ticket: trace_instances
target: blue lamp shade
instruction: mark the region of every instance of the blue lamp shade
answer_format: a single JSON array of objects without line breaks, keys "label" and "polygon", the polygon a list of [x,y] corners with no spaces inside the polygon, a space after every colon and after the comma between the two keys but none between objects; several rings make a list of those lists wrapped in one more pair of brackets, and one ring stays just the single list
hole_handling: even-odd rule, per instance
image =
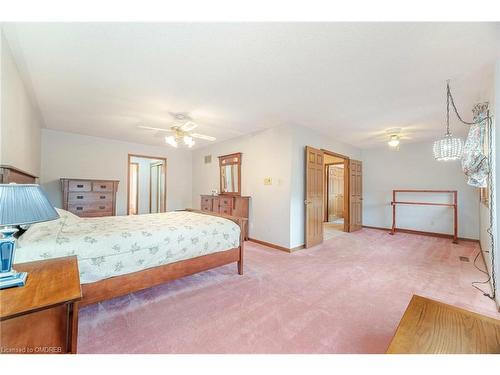
[{"label": "blue lamp shade", "polygon": [[23,225],[52,220],[59,218],[58,214],[47,198],[40,186],[35,184],[0,184],[0,226],[6,226]]}]

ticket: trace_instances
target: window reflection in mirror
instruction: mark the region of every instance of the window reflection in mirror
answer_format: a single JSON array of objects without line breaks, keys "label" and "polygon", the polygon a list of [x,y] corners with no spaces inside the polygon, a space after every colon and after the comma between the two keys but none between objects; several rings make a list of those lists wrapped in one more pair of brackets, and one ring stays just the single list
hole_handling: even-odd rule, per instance
[{"label": "window reflection in mirror", "polygon": [[221,194],[236,195],[241,195],[241,170],[240,172],[241,164],[241,153],[237,153],[229,155],[219,156],[220,174],[220,188]]},{"label": "window reflection in mirror", "polygon": [[234,193],[239,191],[238,183],[239,177],[238,173],[239,165],[232,164],[234,165],[227,165],[221,167],[221,176],[223,185],[221,191],[229,193]]}]

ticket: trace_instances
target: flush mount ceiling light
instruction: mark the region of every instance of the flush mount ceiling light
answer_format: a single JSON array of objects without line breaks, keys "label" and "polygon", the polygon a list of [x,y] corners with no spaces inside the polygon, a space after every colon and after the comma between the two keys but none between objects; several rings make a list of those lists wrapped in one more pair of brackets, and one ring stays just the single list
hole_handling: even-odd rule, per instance
[{"label": "flush mount ceiling light", "polygon": [[401,128],[395,128],[387,130],[387,133],[389,137],[388,145],[392,148],[397,148],[400,144],[400,138]]},{"label": "flush mount ceiling light", "polygon": [[441,161],[446,161],[457,160],[461,158],[463,153],[463,142],[461,138],[455,137],[451,134],[450,129],[450,101],[458,118],[463,122],[460,117],[454,103],[449,84],[449,81],[447,81],[447,106],[446,129],[446,133],[444,137],[434,142],[433,149],[434,156],[436,160]]},{"label": "flush mount ceiling light", "polygon": [[388,145],[391,147],[395,147],[399,146],[400,142],[400,138],[399,135],[395,135],[395,134],[390,136],[390,140],[388,141]]}]

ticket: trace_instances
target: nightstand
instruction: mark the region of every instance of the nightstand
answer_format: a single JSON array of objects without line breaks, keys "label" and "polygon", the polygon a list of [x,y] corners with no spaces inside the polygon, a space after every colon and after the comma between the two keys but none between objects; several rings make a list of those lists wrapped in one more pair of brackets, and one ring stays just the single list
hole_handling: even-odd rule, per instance
[{"label": "nightstand", "polygon": [[77,260],[75,256],[18,264],[14,266],[15,270],[28,272],[26,286],[0,290],[0,353],[5,354],[29,353],[38,354],[63,353],[76,353],[78,322],[78,308],[75,303],[82,298]]}]

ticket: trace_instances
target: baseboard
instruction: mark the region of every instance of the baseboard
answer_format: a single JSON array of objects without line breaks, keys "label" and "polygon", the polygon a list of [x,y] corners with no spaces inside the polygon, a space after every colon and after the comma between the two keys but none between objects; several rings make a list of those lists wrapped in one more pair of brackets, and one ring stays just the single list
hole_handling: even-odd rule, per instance
[{"label": "baseboard", "polygon": [[[428,236],[435,237],[453,239],[453,235],[441,233],[421,231],[401,228],[396,228],[396,234],[398,232],[412,234]],[[391,228],[380,227],[370,226],[363,225],[363,228],[382,230],[390,232]],[[465,238],[459,237],[458,240],[465,241],[475,242],[479,243],[479,239],[475,239]]]},{"label": "baseboard", "polygon": [[305,245],[303,244],[301,245],[300,245],[290,249],[290,252],[294,252],[300,250],[305,249]]},{"label": "baseboard", "polygon": [[247,240],[265,246],[282,251],[289,253],[291,253],[295,251],[300,250],[304,248],[304,245],[292,248],[289,248],[274,244],[264,241],[252,238],[250,238]]}]

